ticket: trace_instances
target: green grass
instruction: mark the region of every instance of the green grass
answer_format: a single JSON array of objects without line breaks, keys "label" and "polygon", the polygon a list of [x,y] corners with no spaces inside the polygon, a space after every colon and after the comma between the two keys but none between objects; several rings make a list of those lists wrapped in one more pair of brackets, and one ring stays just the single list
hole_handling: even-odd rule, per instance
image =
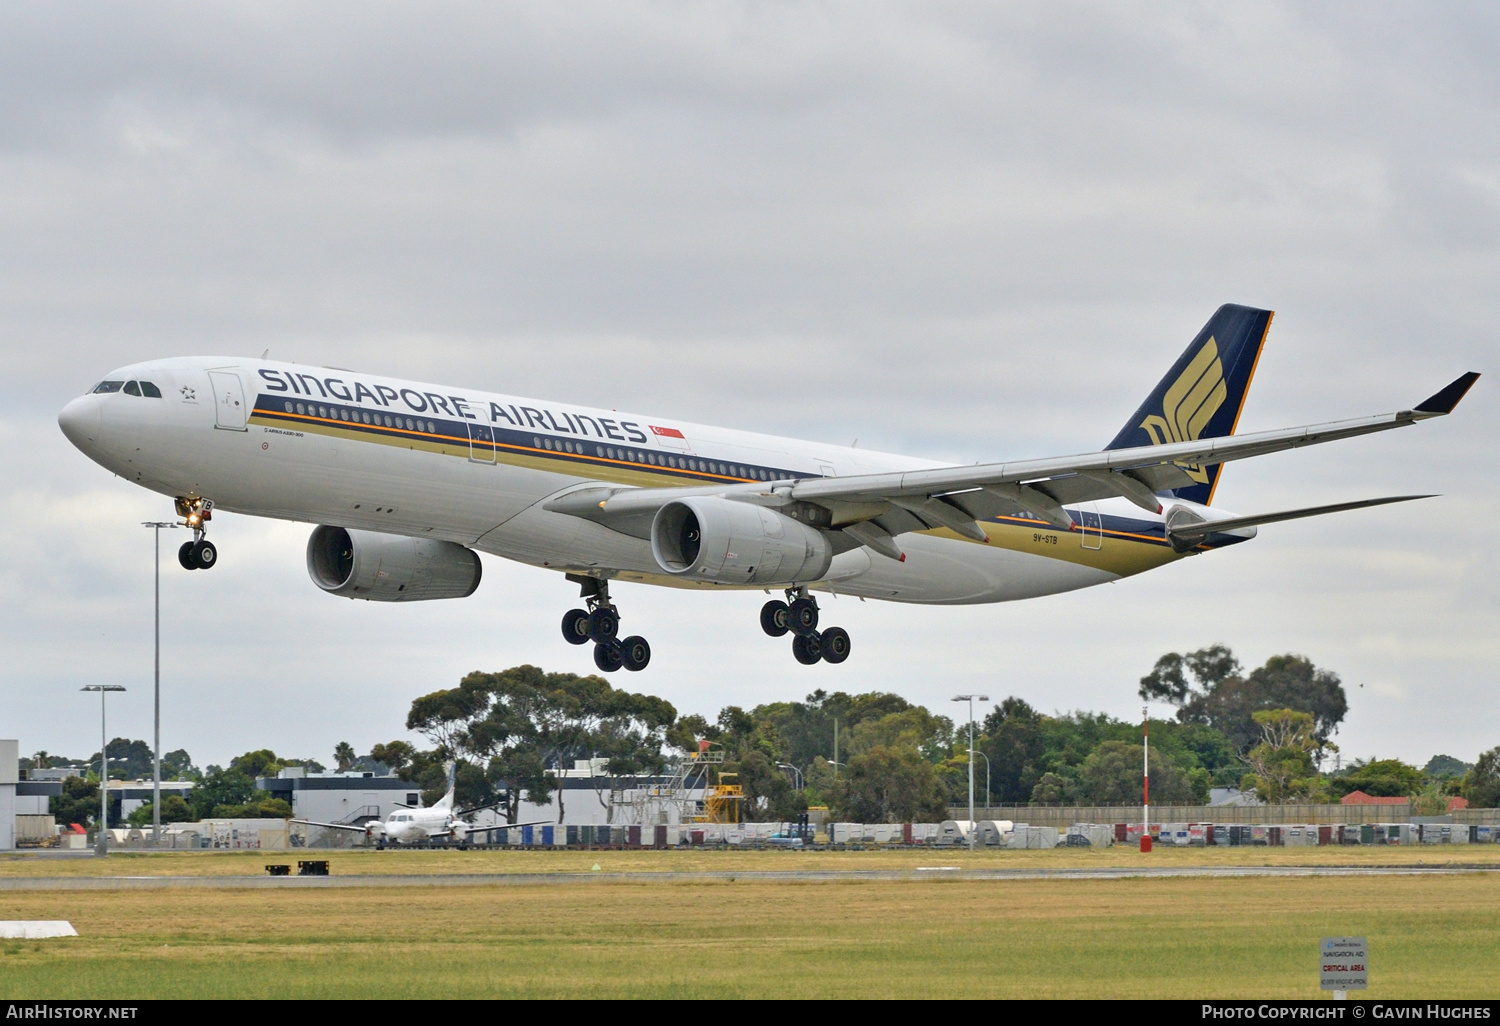
[{"label": "green grass", "polygon": [[[1371,997],[1496,997],[1500,989],[1500,876],[1467,874],[1441,877],[1064,880],[794,883],[781,881],[594,883],[588,885],[266,891],[9,892],[3,895],[5,918],[71,920],[82,935],[77,939],[5,943],[0,961],[0,998],[511,997],[1317,997],[1317,940],[1326,933],[1370,936]],[[400,853],[430,859],[451,853]]]}]

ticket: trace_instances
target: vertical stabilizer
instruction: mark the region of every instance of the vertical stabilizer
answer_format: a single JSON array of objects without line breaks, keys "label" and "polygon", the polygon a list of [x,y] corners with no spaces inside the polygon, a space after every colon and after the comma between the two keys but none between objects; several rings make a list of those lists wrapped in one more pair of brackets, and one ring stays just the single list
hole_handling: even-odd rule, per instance
[{"label": "vertical stabilizer", "polygon": [[447,765],[449,786],[444,796],[435,803],[434,808],[447,809],[453,809],[456,786],[456,762],[448,762]]},{"label": "vertical stabilizer", "polygon": [[[1221,306],[1106,449],[1110,450],[1233,435],[1272,319],[1272,312],[1231,304]],[[1211,502],[1222,464],[1184,464],[1183,469],[1195,483],[1172,491],[1176,498],[1207,505]]]}]

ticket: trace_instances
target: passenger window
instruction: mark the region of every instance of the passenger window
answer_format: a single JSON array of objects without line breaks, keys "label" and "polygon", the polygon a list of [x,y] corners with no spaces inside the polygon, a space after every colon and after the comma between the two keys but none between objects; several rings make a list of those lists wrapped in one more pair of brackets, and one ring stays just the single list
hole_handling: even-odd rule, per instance
[{"label": "passenger window", "polygon": [[137,382],[133,380],[126,383],[123,389],[123,393],[130,395],[139,397],[141,393]]},{"label": "passenger window", "polygon": [[156,398],[162,398],[162,394],[159,389],[154,383],[144,380],[139,383],[142,395],[145,397]]},{"label": "passenger window", "polygon": [[121,381],[103,381],[97,385],[93,391],[96,394],[114,393],[120,391],[124,383]]}]

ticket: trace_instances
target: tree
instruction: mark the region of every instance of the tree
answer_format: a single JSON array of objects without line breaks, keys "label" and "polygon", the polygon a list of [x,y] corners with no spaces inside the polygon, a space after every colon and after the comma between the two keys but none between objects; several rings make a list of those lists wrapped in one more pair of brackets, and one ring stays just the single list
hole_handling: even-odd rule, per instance
[{"label": "tree", "polygon": [[1419,793],[1425,782],[1421,771],[1415,767],[1395,759],[1355,762],[1346,772],[1329,779],[1329,788],[1337,795],[1342,796],[1358,790],[1372,796],[1391,797],[1409,797]]},{"label": "tree", "polygon": [[990,800],[1019,804],[1034,799],[1033,794],[1044,773],[1042,761],[1045,751],[1040,714],[1021,698],[1009,697],[998,704],[983,721],[983,736],[975,746],[990,759]]},{"label": "tree", "polygon": [[346,741],[341,741],[335,746],[334,757],[339,772],[346,772],[351,769],[357,757],[354,748]]},{"label": "tree", "polygon": [[[507,821],[514,822],[523,793],[530,802],[547,803],[559,782],[554,771],[577,759],[605,759],[607,787],[620,778],[661,771],[664,766],[662,748],[677,714],[671,704],[652,696],[617,690],[601,677],[547,672],[526,664],[496,673],[470,673],[455,688],[432,693],[414,701],[406,725],[427,737],[444,757],[470,756],[483,766]],[[461,773],[459,800],[485,799],[484,795],[465,794]],[[566,813],[558,790],[559,822]]]},{"label": "tree", "polygon": [[252,780],[262,777],[274,777],[284,765],[269,748],[246,753],[231,760],[229,769],[243,774]]},{"label": "tree", "polygon": [[805,796],[793,788],[784,771],[777,767],[763,752],[753,751],[736,763],[725,765],[725,772],[734,772],[744,791],[743,813],[746,820],[779,822],[794,820],[808,808]]},{"label": "tree", "polygon": [[1278,803],[1311,798],[1322,789],[1322,781],[1317,772],[1313,758],[1319,747],[1314,735],[1315,723],[1312,714],[1288,709],[1255,711],[1251,716],[1262,731],[1262,741],[1247,753],[1246,759],[1251,771],[1240,784],[1244,790],[1252,791],[1265,802]]},{"label": "tree", "polygon": [[1261,742],[1261,732],[1252,715],[1256,710],[1291,709],[1312,714],[1319,758],[1348,710],[1347,699],[1338,675],[1315,667],[1307,658],[1295,655],[1274,656],[1247,676],[1240,675],[1240,664],[1227,647],[1216,645],[1184,655],[1169,653],[1160,658],[1151,672],[1141,679],[1139,693],[1143,698],[1166,701],[1178,707],[1178,721],[1210,725],[1228,737],[1237,752],[1245,752]]},{"label": "tree", "polygon": [[839,778],[834,799],[834,813],[841,819],[859,822],[898,822],[944,818],[946,814],[933,766],[912,749],[876,747],[850,758],[846,774]]},{"label": "tree", "polygon": [[[114,779],[140,779],[150,777],[153,771],[154,760],[151,747],[145,741],[116,738],[106,744],[106,753],[109,760],[109,778]],[[93,753],[88,760],[89,765],[97,770],[99,763],[99,753]]]},{"label": "tree", "polygon": [[257,796],[253,778],[237,768],[221,769],[211,766],[204,778],[192,791],[191,802],[195,817],[199,819],[223,814],[216,812],[219,808],[244,806]]},{"label": "tree", "polygon": [[392,772],[399,775],[410,765],[416,753],[414,746],[404,741],[396,740],[386,744],[377,744],[372,747],[370,757],[377,762],[385,766]]},{"label": "tree", "polygon": [[[192,808],[182,795],[170,794],[162,798],[161,823],[190,822],[194,818]],[[129,815],[128,820],[132,825],[141,826],[153,824],[153,806],[151,802],[147,802],[137,808]]]},{"label": "tree", "polygon": [[65,824],[78,823],[86,828],[97,822],[100,800],[98,783],[74,775],[62,780],[62,794],[50,798],[49,810],[57,820]]},{"label": "tree", "polygon": [[1454,757],[1443,754],[1433,756],[1423,768],[1423,773],[1430,778],[1441,780],[1464,777],[1467,772],[1474,768],[1472,764],[1466,763]]},{"label": "tree", "polygon": [[1043,774],[1034,786],[1030,798],[1031,804],[1044,805],[1060,805],[1069,799],[1072,789],[1070,782],[1060,774],[1050,771]]},{"label": "tree", "polygon": [[182,748],[163,755],[161,763],[163,779],[182,780],[195,780],[201,777],[201,773],[193,764],[188,752]]},{"label": "tree", "polygon": [[1462,793],[1469,801],[1471,806],[1489,808],[1500,806],[1500,746],[1482,753],[1478,758],[1472,770],[1467,773],[1464,779]]},{"label": "tree", "polygon": [[[1119,741],[1104,741],[1087,757],[1079,768],[1075,785],[1075,800],[1086,805],[1125,805],[1140,804],[1142,793],[1143,746]],[[1193,804],[1203,799],[1187,776],[1169,757],[1153,748],[1150,760],[1150,790],[1153,801],[1165,804]]]}]

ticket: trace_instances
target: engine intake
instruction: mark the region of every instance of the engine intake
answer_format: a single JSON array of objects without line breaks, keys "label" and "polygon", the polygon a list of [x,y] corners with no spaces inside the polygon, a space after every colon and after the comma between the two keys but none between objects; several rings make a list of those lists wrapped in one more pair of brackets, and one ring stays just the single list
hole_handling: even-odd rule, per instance
[{"label": "engine intake", "polygon": [[826,574],[833,557],[832,544],[823,533],[763,506],[708,496],[686,498],[665,504],[655,515],[651,531],[652,554],[663,571],[684,578],[742,585],[792,584],[814,582]]},{"label": "engine intake", "polygon": [[413,538],[320,525],[311,534],[307,548],[307,567],[314,584],[331,594],[375,601],[398,602],[467,597],[477,589],[482,575],[482,564],[476,552],[453,542]]}]

